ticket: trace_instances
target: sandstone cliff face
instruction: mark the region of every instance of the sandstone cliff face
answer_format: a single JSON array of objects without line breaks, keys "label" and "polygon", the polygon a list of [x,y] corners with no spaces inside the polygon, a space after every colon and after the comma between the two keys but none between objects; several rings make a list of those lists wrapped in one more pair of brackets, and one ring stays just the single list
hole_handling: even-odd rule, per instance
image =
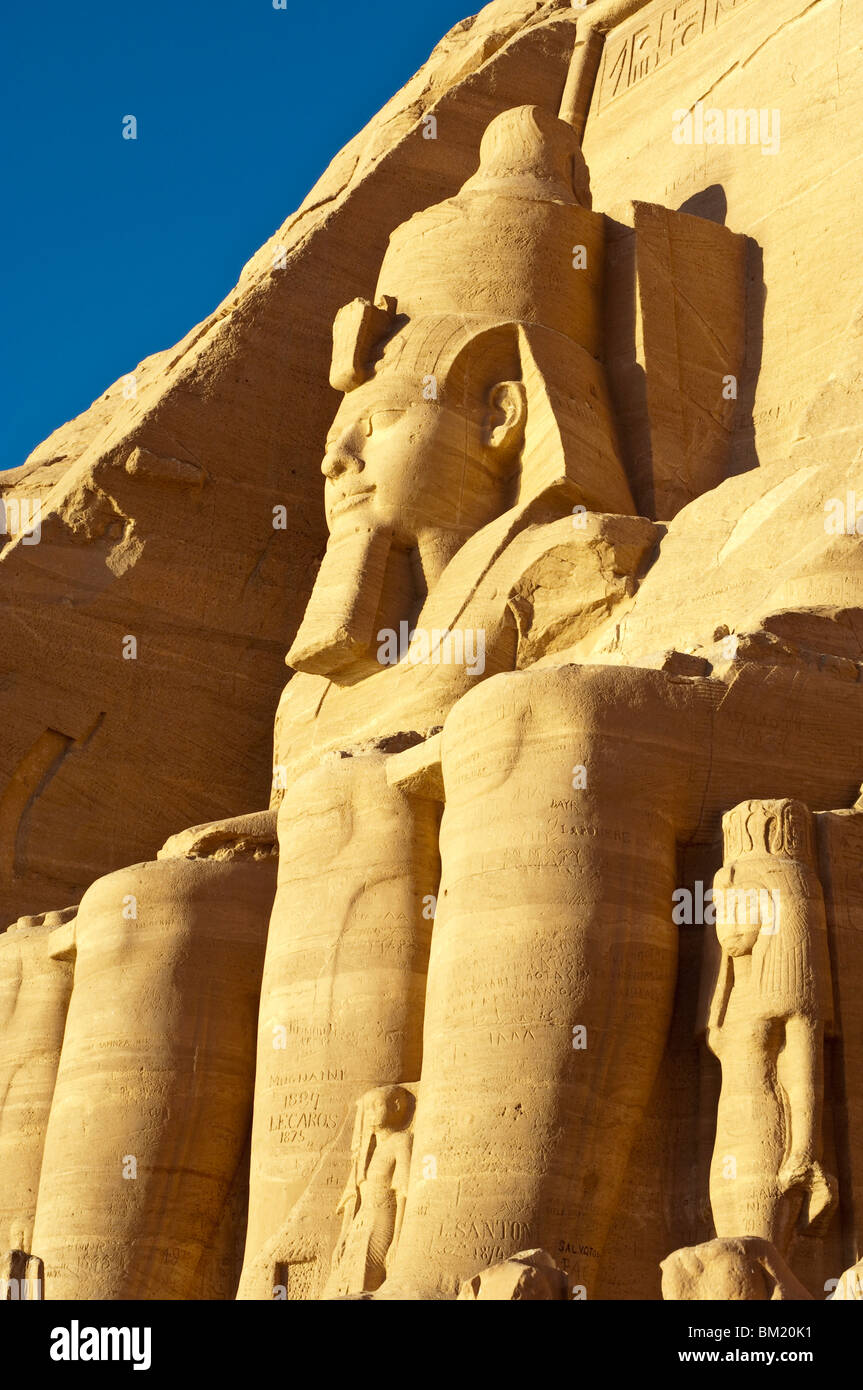
[{"label": "sandstone cliff face", "polygon": [[[300,208],[246,266],[234,291],[175,347],[153,356],[134,369],[134,397],[124,376],[78,418],[58,430],[0,484],[6,502],[41,502],[41,542],[11,538],[0,553],[0,599],[4,632],[0,705],[5,736],[0,768],[0,920],[65,905],[100,874],[153,854],[168,834],[211,818],[264,806],[269,796],[272,720],[286,673],[283,659],[306,602],[326,540],[319,469],[324,439],[339,398],[327,384],[333,316],[353,296],[371,293],[389,233],[412,212],[455,191],[475,167],[481,131],[500,109],[530,101],[557,106],[564,83],[576,16],[561,1],[498,0],[446,36],[426,65],[334,161]],[[438,120],[438,139],[423,138],[427,113]],[[275,507],[286,508],[286,529],[274,529]],[[137,640],[136,658],[123,658],[126,637]]]},{"label": "sandstone cliff face", "polygon": [[[585,27],[607,25],[600,55],[570,5],[496,4],[457,28],[247,267],[235,293],[176,349],[142,365],[133,401],[118,388],[45,445],[6,490],[44,501],[40,545],[21,536],[6,549],[8,783],[0,801],[0,847],[10,910],[68,901],[100,874],[77,909],[80,954],[59,1069],[51,1029],[39,1058],[43,1091],[55,1082],[32,1247],[54,1281],[72,1240],[88,1279],[92,1239],[109,1255],[91,1295],[122,1287],[153,1297],[150,1272],[121,1267],[138,1231],[165,1244],[176,1222],[242,1199],[241,1136],[252,1100],[251,1042],[264,938],[244,1297],[363,1294],[387,1282],[426,1297],[531,1283],[553,1256],[571,1285],[611,1298],[659,1297],[661,1259],[670,1296],[808,1297],[857,1257],[863,1182],[860,1034],[861,635],[857,486],[860,268],[855,256],[857,97],[849,78],[863,39],[863,20],[836,0],[594,0]],[[577,27],[591,92],[577,94],[595,206],[576,198],[575,224],[608,248],[606,285],[592,281],[584,338],[561,350],[560,295],[512,207],[526,187],[557,218],[556,158],[536,166],[530,130],[567,154],[570,182],[581,156],[569,127],[550,135]],[[416,364],[437,340],[422,319],[456,312],[429,233],[441,216],[459,298],[506,290],[530,264],[518,310],[484,306],[499,368],[517,322],[521,379],[490,377],[503,422],[488,431],[462,400],[457,432],[415,401]],[[426,596],[416,629],[483,634],[483,662],[361,659],[380,613],[415,614],[402,546],[425,536],[449,491],[457,501],[456,548]],[[331,540],[276,716],[275,761],[287,774],[280,813],[184,831],[190,823],[264,806],[283,656],[305,606],[325,539],[319,459],[338,397],[326,385],[334,313],[361,294],[335,352],[347,389],[327,458]],[[151,1104],[138,1146],[159,1182],[107,1237],[104,1192],[123,1191],[113,1154],[76,1128],[81,1105],[140,1124],[136,1072]],[[671,915],[681,890],[692,905],[710,884],[777,885],[793,930],[744,933],[736,916]],[[493,129],[479,184],[504,202],[491,251],[440,208],[476,168],[479,137],[497,111],[510,107],[502,165]],[[488,491],[468,478],[520,428],[519,497],[510,512],[489,504],[466,541],[461,502]],[[671,137],[677,112],[699,106],[755,111],[757,141],[688,145]],[[618,397],[582,527],[571,504],[590,475],[589,399],[607,366]],[[194,1283],[221,1236],[210,1228],[173,1276],[172,1297],[223,1295],[234,1279],[229,1256]],[[356,504],[352,467],[383,510],[373,525],[331,524]],[[239,903],[249,912],[246,974],[212,956],[210,937],[236,950]],[[412,255],[399,271],[400,233],[374,286],[389,234],[419,209]],[[35,1124],[16,1207],[29,1217],[42,1133]],[[252,857],[279,835],[276,903],[267,926],[275,858],[231,865],[231,840]],[[221,1150],[193,1120],[193,1101],[227,1114]],[[198,1047],[237,989],[237,1034]],[[215,1081],[226,1043],[240,1056],[227,1103]],[[721,1188],[723,1148],[740,1148],[742,1187]],[[376,375],[408,408],[387,410],[362,391]],[[122,1094],[105,1086],[102,1045],[131,1079]],[[14,1003],[26,978],[10,936],[6,994]],[[424,481],[420,497],[386,494],[411,464]],[[808,1211],[792,1274],[783,1263],[804,1202]],[[736,412],[715,398],[729,369],[740,387]],[[141,897],[140,926],[130,928],[118,904]],[[604,499],[616,463],[632,485]],[[356,1196],[373,1177],[382,1216]],[[176,831],[157,862],[128,866]],[[846,507],[840,530],[825,525],[833,501]],[[431,1169],[406,1170],[410,1143]],[[165,1104],[147,1093],[164,1073]]]},{"label": "sandstone cliff face", "polygon": [[[452,193],[475,166],[480,134],[492,115],[511,104],[532,102],[557,107],[579,15],[561,1],[498,0],[447,35],[418,74],[339,155],[298,210],[246,266],[236,289],[176,346],[152,357],[120,379],[81,416],[58,430],[0,484],[4,498],[42,504],[42,539],[36,547],[12,540],[0,553],[0,597],[4,619],[2,706],[6,737],[0,774],[0,916],[61,906],[99,874],[152,852],[166,835],[191,823],[266,803],[272,718],[285,673],[281,660],[298,624],[325,543],[318,470],[324,436],[339,398],[326,384],[332,315],[351,296],[370,293],[389,233],[412,212]],[[686,26],[673,53],[649,47],[668,6],[651,6],[615,27],[600,67],[584,140],[596,206],[620,214],[632,198],[697,212],[754,238],[747,348],[749,376],[758,386],[750,415],[741,410],[733,468],[859,459],[859,425],[848,405],[861,378],[861,284],[853,253],[857,201],[852,195],[860,96],[851,81],[863,20],[839,0],[722,1],[707,28]],[[673,110],[695,103],[781,110],[781,153],[716,144],[696,151],[670,138]],[[126,636],[138,639],[137,659],[122,657]],[[423,138],[429,113],[438,121],[437,139]],[[286,529],[274,529],[273,508],[286,508]],[[838,264],[843,266],[843,293],[832,291]]]}]

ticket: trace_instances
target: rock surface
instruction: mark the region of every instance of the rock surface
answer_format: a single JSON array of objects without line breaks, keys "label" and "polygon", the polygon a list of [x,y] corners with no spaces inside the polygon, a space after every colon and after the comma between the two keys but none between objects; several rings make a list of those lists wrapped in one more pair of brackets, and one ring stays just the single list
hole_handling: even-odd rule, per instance
[{"label": "rock surface", "polygon": [[863,796],[863,607],[858,515],[861,278],[853,165],[861,157],[857,63],[863,19],[840,0],[598,0],[585,7],[497,2],[452,32],[422,71],[338,158],[300,210],[248,264],[236,292],[175,350],[142,363],[133,400],[113,389],[4,484],[7,503],[42,499],[40,536],[20,534],[0,553],[0,598],[7,606],[6,777],[0,800],[0,854],[8,918],[81,899],[68,921],[27,917],[0,939],[5,1015],[0,1136],[14,1176],[5,1269],[44,1268],[46,1298],[445,1299],[542,1297],[784,1299],[856,1296],[863,1189]]},{"label": "rock surface", "polygon": [[[235,290],[179,343],[133,368],[135,397],[125,374],[81,416],[53,433],[21,468],[0,476],[2,497],[42,503],[42,537],[36,547],[11,538],[0,552],[0,605],[4,634],[0,704],[5,735],[0,762],[0,921],[66,904],[100,874],[153,853],[168,835],[192,823],[255,809],[267,799],[273,714],[285,677],[283,659],[307,601],[327,537],[319,494],[322,444],[339,398],[327,383],[333,315],[352,297],[372,291],[388,236],[408,215],[456,190],[475,166],[480,136],[495,112],[529,100],[558,102],[565,79],[575,17],[564,3],[498,0],[446,36],[423,69],[336,158],[300,207],[246,265]],[[422,137],[427,113],[438,121],[438,140]],[[123,659],[125,637],[137,638],[137,659]]]}]

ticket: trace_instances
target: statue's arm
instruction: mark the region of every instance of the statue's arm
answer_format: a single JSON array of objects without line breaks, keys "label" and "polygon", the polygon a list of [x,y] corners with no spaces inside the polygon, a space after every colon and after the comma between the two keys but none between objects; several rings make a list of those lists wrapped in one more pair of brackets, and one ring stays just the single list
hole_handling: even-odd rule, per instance
[{"label": "statue's arm", "polygon": [[786,1020],[785,1045],[777,1060],[778,1079],[787,1097],[790,1119],[790,1153],[779,1174],[780,1184],[785,1191],[802,1188],[806,1194],[803,1221],[804,1227],[810,1227],[831,1211],[836,1202],[837,1180],[826,1172],[820,1161],[822,1139],[824,1026],[821,1021],[802,1015],[793,1015]]},{"label": "statue's arm", "polygon": [[777,1065],[779,1080],[789,1100],[791,1152],[786,1167],[808,1165],[816,1160],[820,1145],[823,1092],[822,1070],[823,1024],[806,1016],[793,1016],[787,1019],[785,1027],[785,1046],[779,1054]]},{"label": "statue's arm", "polygon": [[387,1254],[386,1261],[387,1267],[396,1255],[405,1212],[412,1150],[412,1131],[399,1136],[393,1172],[392,1184],[396,1199],[396,1209],[393,1235]]}]

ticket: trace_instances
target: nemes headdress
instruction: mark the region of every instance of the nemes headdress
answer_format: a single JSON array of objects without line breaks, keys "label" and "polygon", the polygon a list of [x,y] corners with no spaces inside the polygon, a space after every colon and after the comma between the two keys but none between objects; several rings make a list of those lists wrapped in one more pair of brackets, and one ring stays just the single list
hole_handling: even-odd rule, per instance
[{"label": "nemes headdress", "polygon": [[454,197],[416,214],[392,234],[379,276],[375,302],[356,300],[342,309],[335,320],[331,385],[347,393],[377,376],[393,372],[416,380],[418,391],[433,376],[441,394],[463,390],[512,347],[513,368],[524,382],[528,400],[528,418],[516,506],[520,508],[552,486],[565,484],[568,497],[592,510],[630,514],[636,511],[619,454],[603,365],[600,360],[604,227],[602,216],[591,212],[588,172],[573,128],[542,108],[526,106],[505,111],[491,122],[481,143],[479,169]]}]

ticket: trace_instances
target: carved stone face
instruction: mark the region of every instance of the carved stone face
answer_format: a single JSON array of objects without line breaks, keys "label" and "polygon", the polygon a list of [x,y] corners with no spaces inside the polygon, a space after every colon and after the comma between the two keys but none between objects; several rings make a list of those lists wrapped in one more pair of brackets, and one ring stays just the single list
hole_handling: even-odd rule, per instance
[{"label": "carved stone face", "polygon": [[397,1130],[403,1128],[410,1118],[412,1112],[413,1096],[401,1086],[378,1088],[368,1093],[365,1101],[367,1117],[373,1127]]},{"label": "carved stone face", "polygon": [[759,878],[745,871],[741,873],[736,865],[720,870],[714,880],[714,900],[716,907],[716,931],[719,942],[729,955],[737,957],[749,954],[757,941],[762,925],[770,925],[764,922],[763,904],[770,901]]},{"label": "carved stone face", "polygon": [[388,1110],[387,1095],[385,1089],[377,1089],[368,1094],[365,1103],[366,1115],[369,1122],[375,1129],[387,1126],[388,1116]]},{"label": "carved stone face", "polygon": [[434,528],[463,533],[465,538],[501,513],[506,504],[506,474],[512,473],[523,424],[523,401],[515,399],[520,384],[508,382],[494,388],[488,398],[453,404],[439,383],[439,400],[423,400],[423,386],[394,372],[381,375],[346,395],[329,432],[322,470],[325,477],[325,510],[329,530],[386,527],[400,544],[412,545],[420,533]]},{"label": "carved stone face", "polygon": [[717,933],[720,943],[729,955],[736,957],[747,955],[752,951],[759,934],[760,929],[757,925],[753,926],[749,925],[741,926],[734,922],[729,923],[717,921]]}]

